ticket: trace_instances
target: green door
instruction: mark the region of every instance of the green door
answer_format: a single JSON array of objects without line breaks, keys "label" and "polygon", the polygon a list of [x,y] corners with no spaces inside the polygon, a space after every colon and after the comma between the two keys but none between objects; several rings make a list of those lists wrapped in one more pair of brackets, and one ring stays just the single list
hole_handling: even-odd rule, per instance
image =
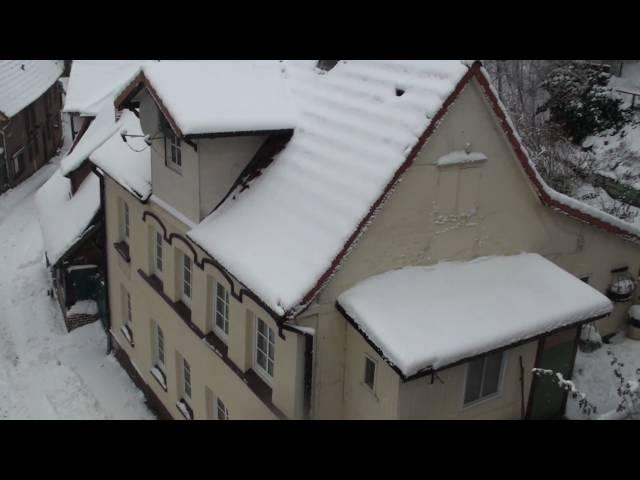
[{"label": "green door", "polygon": [[[571,377],[575,354],[576,340],[575,330],[571,329],[567,332],[561,332],[543,339],[542,350],[538,360],[537,368],[548,369],[562,374],[565,379]],[[563,417],[564,413],[566,394],[553,379],[554,377],[545,375],[541,376],[535,375],[533,381],[532,401],[530,415],[530,419],[558,419]]]}]

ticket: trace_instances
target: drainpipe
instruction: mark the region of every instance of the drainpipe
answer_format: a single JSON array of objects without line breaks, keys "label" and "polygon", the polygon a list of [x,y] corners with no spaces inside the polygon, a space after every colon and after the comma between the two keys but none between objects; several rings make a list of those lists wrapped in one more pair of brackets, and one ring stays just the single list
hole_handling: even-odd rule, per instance
[{"label": "drainpipe", "polygon": [[309,327],[305,327],[294,325],[288,325],[285,323],[281,324],[282,329],[304,336],[305,341],[304,360],[304,376],[303,383],[304,387],[303,396],[303,419],[310,419],[311,403],[312,375],[313,363],[313,342],[315,334],[315,329]]},{"label": "drainpipe", "polygon": [[524,393],[525,389],[524,382],[524,369],[523,360],[522,356],[519,356],[520,375],[521,399],[521,419],[525,419],[525,404]]},{"label": "drainpipe", "polygon": [[102,211],[103,235],[103,246],[105,250],[104,255],[104,271],[105,293],[106,298],[105,307],[105,322],[107,338],[107,355],[111,354],[112,348],[111,328],[110,315],[110,306],[109,281],[107,251],[107,236],[106,211],[104,177],[103,173],[95,166],[93,166],[92,171],[100,178],[100,207]]}]

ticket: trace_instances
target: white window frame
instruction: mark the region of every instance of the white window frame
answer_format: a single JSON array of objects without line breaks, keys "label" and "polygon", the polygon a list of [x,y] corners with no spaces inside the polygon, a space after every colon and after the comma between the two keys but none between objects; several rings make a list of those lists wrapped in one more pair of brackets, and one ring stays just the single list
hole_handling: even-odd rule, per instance
[{"label": "white window frame", "polygon": [[[229,332],[229,321],[230,299],[229,290],[221,283],[214,280],[213,285],[212,299],[213,303],[212,314],[212,322],[213,330],[224,338],[228,338]],[[221,328],[218,324],[218,302],[219,298],[222,302],[224,311],[221,314],[223,321],[223,327]],[[219,297],[219,288],[222,288],[223,292],[223,297]]]},{"label": "white window frame", "polygon": [[[494,400],[502,396],[503,390],[503,384],[507,361],[507,351],[501,351],[501,361],[497,387],[496,392],[469,402],[465,403],[466,392],[468,380],[470,361],[465,364],[465,379],[462,392],[462,409],[471,408],[489,401]],[[483,367],[483,376],[480,389],[481,393],[484,382],[484,365]],[[485,354],[483,357],[486,363],[486,357],[490,354]]]},{"label": "white window frame", "polygon": [[183,396],[184,400],[190,403],[192,396],[191,368],[189,363],[186,358],[182,357],[182,369]]},{"label": "white window frame", "polygon": [[[190,307],[193,294],[193,260],[187,254],[181,253],[182,257],[181,262],[180,288],[182,301],[188,306]],[[188,261],[189,267],[189,279],[188,283],[185,274],[187,270],[186,266]],[[188,296],[185,287],[186,283],[189,285],[189,294]]]},{"label": "white window frame", "polygon": [[181,140],[170,130],[165,137],[165,149],[166,165],[177,173],[182,173],[182,149]]},{"label": "white window frame", "polygon": [[[256,316],[255,327],[254,356],[254,363],[257,374],[269,384],[273,381],[273,377],[275,372],[275,333],[274,329],[270,327],[268,323]],[[260,332],[259,328],[261,321],[267,329],[267,336],[270,331],[273,335],[273,342],[270,341],[268,337],[266,338],[267,352],[260,350],[258,344],[258,339],[265,336]],[[265,355],[267,369],[266,369],[259,363],[258,356],[259,351]],[[272,359],[268,356],[270,343],[272,346],[273,357]],[[268,373],[268,367],[270,360],[272,364],[272,373]]]},{"label": "white window frame", "polygon": [[[214,411],[216,420],[229,420],[229,411],[222,399],[216,395],[215,400]],[[219,418],[222,416],[224,418]]]},{"label": "white window frame", "polygon": [[164,264],[164,260],[163,256],[164,250],[164,240],[162,235],[158,230],[153,230],[154,234],[154,242],[153,240],[154,252],[153,261],[154,271],[156,274],[160,274],[163,272]]},{"label": "white window frame", "polygon": [[[156,338],[155,345],[155,353],[156,358],[154,363],[156,368],[166,375],[165,373],[166,369],[166,346],[165,342],[164,333],[161,327],[157,323],[155,326],[156,330],[155,334]],[[162,356],[160,353],[162,350]]]},{"label": "white window frame", "polygon": [[[24,172],[25,168],[24,162],[25,164],[24,153],[24,146],[13,155],[13,156],[14,178],[21,176]],[[22,163],[22,169],[19,168],[20,164],[18,160],[20,157],[22,160],[21,165]]]}]

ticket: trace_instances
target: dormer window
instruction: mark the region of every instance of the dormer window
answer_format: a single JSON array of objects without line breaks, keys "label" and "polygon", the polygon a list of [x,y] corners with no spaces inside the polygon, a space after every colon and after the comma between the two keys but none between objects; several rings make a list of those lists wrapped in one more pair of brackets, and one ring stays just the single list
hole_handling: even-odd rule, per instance
[{"label": "dormer window", "polygon": [[318,60],[316,67],[321,70],[327,72],[331,70],[336,66],[339,61],[340,60]]},{"label": "dormer window", "polygon": [[167,166],[180,174],[182,169],[181,150],[181,141],[172,131],[168,131],[165,137],[165,161]]}]

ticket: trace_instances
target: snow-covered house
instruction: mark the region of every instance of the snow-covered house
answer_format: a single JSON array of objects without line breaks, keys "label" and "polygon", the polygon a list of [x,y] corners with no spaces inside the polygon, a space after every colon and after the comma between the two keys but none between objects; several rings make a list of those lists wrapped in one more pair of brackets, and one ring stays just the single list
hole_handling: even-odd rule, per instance
[{"label": "snow-covered house", "polygon": [[[480,64],[457,61],[311,61],[188,61],[147,63],[119,95],[115,105],[138,114],[150,155],[150,167],[112,155],[93,161],[103,176],[111,332],[120,362],[164,415],[173,418],[219,419],[310,418],[538,418],[562,414],[565,399],[532,377],[532,367],[553,368],[570,375],[580,326],[595,321],[604,335],[624,325],[640,267],[640,232],[631,225],[551,190],[536,172]],[[120,130],[122,145],[140,139],[141,133]],[[610,294],[622,284],[633,287],[623,297]]]},{"label": "snow-covered house", "polygon": [[57,81],[63,71],[62,60],[0,60],[0,193],[17,185],[36,171],[53,157],[62,143],[62,125],[60,112],[62,105],[62,89]]},{"label": "snow-covered house", "polygon": [[63,110],[70,118],[72,136],[74,140],[78,134],[86,130],[91,121],[102,109],[105,104],[112,104],[114,96],[118,94],[120,89],[136,75],[140,66],[145,61],[133,60],[73,60],[70,70],[68,89]]}]

